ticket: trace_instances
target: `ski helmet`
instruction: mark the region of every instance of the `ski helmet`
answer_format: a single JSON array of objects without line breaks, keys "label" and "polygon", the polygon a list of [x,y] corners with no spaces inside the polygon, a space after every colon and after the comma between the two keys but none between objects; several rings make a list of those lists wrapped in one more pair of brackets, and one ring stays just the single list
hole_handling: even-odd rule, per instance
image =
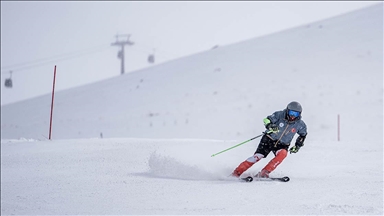
[{"label": "ski helmet", "polygon": [[294,101],[290,102],[287,106],[286,112],[288,120],[292,121],[299,117],[300,116],[302,111],[302,107],[301,107],[300,103],[296,102],[297,101]]}]

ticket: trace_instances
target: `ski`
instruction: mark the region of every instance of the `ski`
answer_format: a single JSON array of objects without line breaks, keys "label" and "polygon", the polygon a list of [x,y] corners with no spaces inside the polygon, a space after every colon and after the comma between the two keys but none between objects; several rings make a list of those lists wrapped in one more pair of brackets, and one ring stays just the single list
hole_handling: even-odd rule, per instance
[{"label": "ski", "polygon": [[251,176],[247,176],[249,177],[239,178],[243,181],[248,182],[252,182],[253,180],[258,181],[266,181],[270,180],[271,181],[276,181],[287,182],[291,179],[287,176],[282,177],[278,177],[262,178],[255,178]]}]

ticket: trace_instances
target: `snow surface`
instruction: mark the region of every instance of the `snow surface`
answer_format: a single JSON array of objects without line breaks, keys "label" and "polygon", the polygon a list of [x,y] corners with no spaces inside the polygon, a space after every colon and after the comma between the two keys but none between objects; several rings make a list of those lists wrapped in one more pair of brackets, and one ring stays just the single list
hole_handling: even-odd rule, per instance
[{"label": "snow surface", "polygon": [[[181,215],[286,215],[350,215],[354,214],[383,215],[383,3],[337,17],[201,53],[108,80],[55,93],[55,101],[52,140],[47,140],[48,133],[51,96],[47,95],[1,107],[1,215],[58,215],[68,214]],[[283,109],[293,99],[303,104],[303,118],[308,127],[308,136],[304,147],[296,154],[290,154],[270,176],[290,176],[291,182],[258,182],[244,183],[228,177],[234,168],[254,152],[259,140],[255,140],[213,157],[211,155],[258,135],[265,129],[261,119],[275,111]],[[257,173],[273,156],[270,155],[250,168],[245,175]],[[341,118],[341,141],[337,140],[337,115]],[[58,80],[64,71],[58,70]]]}]

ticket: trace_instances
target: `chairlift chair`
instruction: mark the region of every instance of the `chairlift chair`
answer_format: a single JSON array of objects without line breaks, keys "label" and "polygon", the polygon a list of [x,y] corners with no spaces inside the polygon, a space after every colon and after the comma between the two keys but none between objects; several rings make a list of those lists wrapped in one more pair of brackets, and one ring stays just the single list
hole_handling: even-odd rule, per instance
[{"label": "chairlift chair", "polygon": [[7,78],[5,81],[5,87],[10,88],[12,88],[12,79],[11,78]]},{"label": "chairlift chair", "polygon": [[5,87],[10,88],[12,88],[13,84],[12,86],[12,71],[10,71],[10,78],[5,79],[5,84],[4,82]]},{"label": "chairlift chair", "polygon": [[154,63],[155,61],[155,59],[154,54],[150,54],[148,57],[148,62],[150,63]]}]

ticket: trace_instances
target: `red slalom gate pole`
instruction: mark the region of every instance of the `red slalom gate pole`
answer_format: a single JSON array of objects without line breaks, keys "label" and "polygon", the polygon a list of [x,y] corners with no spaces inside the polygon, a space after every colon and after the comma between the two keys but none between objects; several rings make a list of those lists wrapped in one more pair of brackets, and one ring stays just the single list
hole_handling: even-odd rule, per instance
[{"label": "red slalom gate pole", "polygon": [[338,113],[337,120],[337,129],[338,127],[337,138],[339,142],[340,140],[340,116]]},{"label": "red slalom gate pole", "polygon": [[55,64],[54,71],[53,87],[52,94],[51,107],[50,120],[49,135],[49,140],[51,140],[51,136],[52,124],[53,108],[54,100],[54,91],[55,87],[56,71],[56,66]]}]

